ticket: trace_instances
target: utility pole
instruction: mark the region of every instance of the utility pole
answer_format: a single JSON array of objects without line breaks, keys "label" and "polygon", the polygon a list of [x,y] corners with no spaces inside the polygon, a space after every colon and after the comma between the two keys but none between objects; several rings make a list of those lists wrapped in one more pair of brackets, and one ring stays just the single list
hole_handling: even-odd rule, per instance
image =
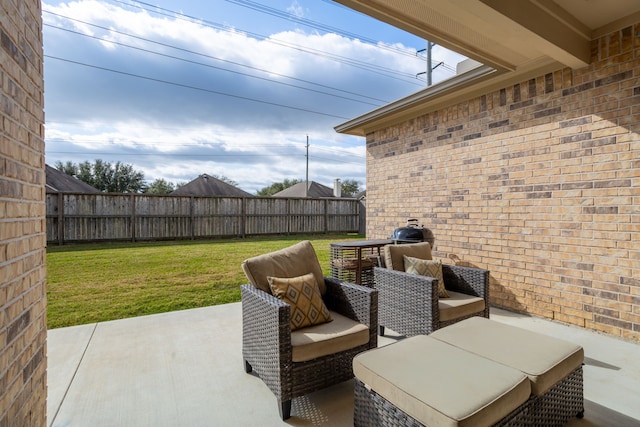
[{"label": "utility pole", "polygon": [[309,138],[307,134],[306,139],[306,178],[305,193],[305,197],[308,197],[309,179]]},{"label": "utility pole", "polygon": [[425,74],[427,75],[427,86],[432,86],[432,74],[433,70],[439,66],[444,64],[444,62],[441,62],[436,65],[432,67],[432,48],[436,44],[427,40],[427,45],[426,49],[417,50],[416,54],[426,51],[427,61],[427,67],[425,72],[417,73],[416,78],[420,75]]},{"label": "utility pole", "polygon": [[432,66],[431,68],[432,60],[432,46],[433,46],[431,42],[427,40],[427,86],[431,86],[432,84]]}]

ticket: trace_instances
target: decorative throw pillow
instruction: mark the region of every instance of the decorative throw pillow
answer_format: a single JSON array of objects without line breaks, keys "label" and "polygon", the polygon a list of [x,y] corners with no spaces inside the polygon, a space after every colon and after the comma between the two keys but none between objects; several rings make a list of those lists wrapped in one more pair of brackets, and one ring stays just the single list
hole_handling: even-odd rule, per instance
[{"label": "decorative throw pillow", "polygon": [[332,321],[330,314],[322,299],[317,282],[313,273],[309,273],[302,276],[291,278],[283,278],[267,277],[273,295],[281,299],[291,306],[291,327],[293,331],[304,327]]},{"label": "decorative throw pillow", "polygon": [[427,260],[411,257],[404,255],[404,262],[405,272],[434,278],[438,280],[438,292],[440,298],[450,298],[444,284],[442,269],[442,264],[440,260]]}]

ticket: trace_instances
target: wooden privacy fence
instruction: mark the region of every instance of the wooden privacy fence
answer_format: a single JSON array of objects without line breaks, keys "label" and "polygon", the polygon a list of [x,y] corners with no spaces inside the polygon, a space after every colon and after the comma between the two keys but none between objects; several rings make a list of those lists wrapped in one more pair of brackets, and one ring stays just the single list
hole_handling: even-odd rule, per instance
[{"label": "wooden privacy fence", "polygon": [[206,197],[127,194],[90,194],[59,193],[46,195],[46,223],[47,241],[53,243],[129,240],[133,241],[152,240],[215,238],[278,234],[337,233],[359,232],[360,203],[355,199],[322,199],[247,197]]}]

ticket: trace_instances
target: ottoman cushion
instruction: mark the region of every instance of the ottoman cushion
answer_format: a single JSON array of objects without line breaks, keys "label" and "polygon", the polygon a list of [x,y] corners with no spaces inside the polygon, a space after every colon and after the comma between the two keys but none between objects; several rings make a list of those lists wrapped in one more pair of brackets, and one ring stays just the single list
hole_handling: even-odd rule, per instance
[{"label": "ottoman cushion", "polygon": [[435,331],[430,337],[455,346],[459,348],[521,371],[529,377],[533,395],[542,395],[554,385],[563,379],[582,364],[584,359],[584,353],[582,347],[573,343],[484,318],[473,317]]},{"label": "ottoman cushion", "polygon": [[443,342],[419,335],[382,347],[359,354],[353,361],[354,373],[357,378],[395,406],[425,425],[452,426],[480,426],[491,425],[503,418],[525,402],[531,394],[530,384],[526,376],[521,372],[467,352]]}]

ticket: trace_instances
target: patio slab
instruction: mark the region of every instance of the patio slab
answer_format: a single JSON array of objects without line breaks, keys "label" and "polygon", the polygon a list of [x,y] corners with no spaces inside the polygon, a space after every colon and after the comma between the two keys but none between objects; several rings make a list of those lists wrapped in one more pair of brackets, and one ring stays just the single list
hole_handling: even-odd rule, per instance
[{"label": "patio slab", "polygon": [[[284,422],[279,419],[275,397],[258,377],[244,372],[241,353],[241,303],[223,305],[51,330],[48,334],[48,426],[55,426],[251,426],[349,426],[353,424],[353,381],[348,381],[293,401],[292,418]],[[571,421],[569,426],[640,426],[640,396],[637,391],[640,380],[640,345],[627,342],[578,328],[492,308],[491,317],[496,320],[566,339],[581,344],[585,349],[585,419]],[[397,340],[392,334],[380,338],[380,346]]]}]

